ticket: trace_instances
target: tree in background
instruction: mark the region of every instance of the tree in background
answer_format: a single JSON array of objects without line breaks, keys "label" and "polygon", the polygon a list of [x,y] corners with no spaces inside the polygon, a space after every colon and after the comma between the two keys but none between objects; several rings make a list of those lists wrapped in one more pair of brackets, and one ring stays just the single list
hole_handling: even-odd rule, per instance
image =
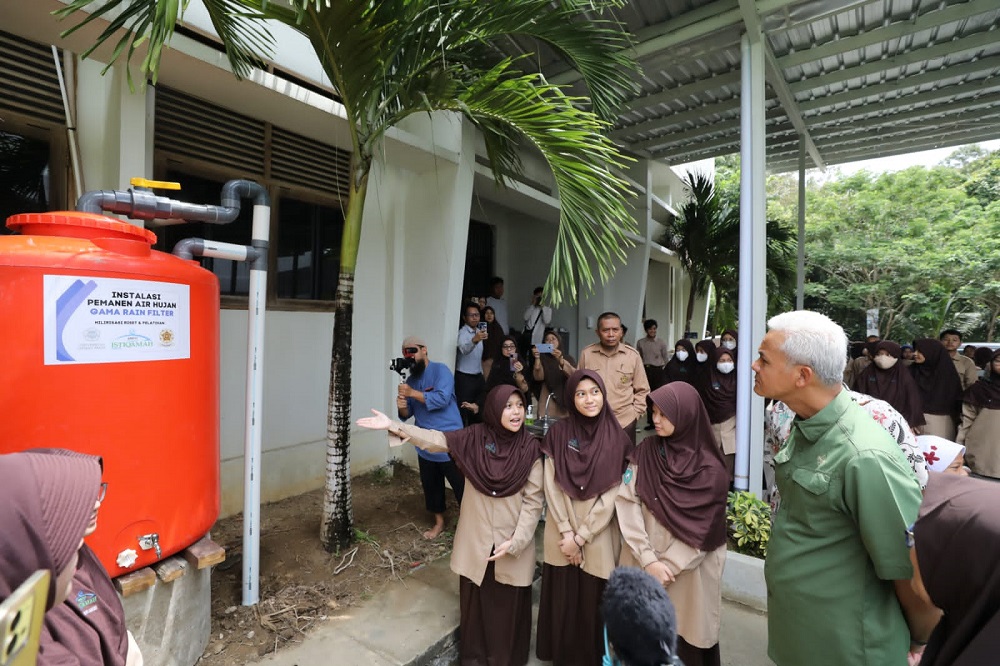
[{"label": "tree in background", "polygon": [[[658,242],[676,253],[691,282],[686,311],[686,330],[690,330],[695,300],[698,294],[706,292],[710,283],[713,287],[712,330],[716,332],[736,326],[739,283],[739,156],[727,156],[716,160],[716,173],[714,179],[704,173],[687,173],[683,181],[690,197],[680,208],[680,215],[666,221],[666,230]],[[792,228],[784,220],[770,217],[770,205],[767,223],[766,274],[769,312],[779,312],[787,308],[794,297],[796,242]]]},{"label": "tree in background", "polygon": [[[964,147],[934,168],[913,167],[899,172],[836,174],[824,182],[809,180],[807,196],[807,307],[825,312],[843,324],[855,340],[865,335],[865,310],[879,308],[879,330],[882,337],[906,340],[924,336],[936,337],[940,329],[952,326],[962,329],[969,340],[994,338],[1000,307],[1000,204],[989,188],[997,182],[989,177],[999,152],[988,153],[975,147]],[[795,176],[783,176],[793,183]]]},{"label": "tree in background", "polygon": [[[625,205],[629,185],[617,175],[625,159],[604,134],[619,102],[635,87],[629,76],[635,66],[625,52],[630,40],[617,22],[600,18],[606,9],[621,5],[612,1],[489,0],[361,0],[268,2],[264,0],[204,0],[236,74],[243,77],[268,56],[273,42],[262,19],[277,20],[307,37],[344,107],[350,127],[352,154],[335,309],[327,427],[327,479],[320,539],[329,551],[353,540],[350,474],[351,378],[354,282],[369,175],[387,130],[412,114],[446,110],[464,115],[482,134],[495,180],[504,185],[522,173],[519,150],[525,145],[540,153],[554,176],[561,205],[559,232],[545,291],[552,303],[575,298],[578,284],[589,290],[597,277],[606,281],[630,244],[625,233],[636,227]],[[119,35],[114,58],[125,52],[128,60],[139,43],[148,49],[140,70],[155,81],[161,52],[188,0],[75,0],[58,14],[65,16],[96,3],[99,7],[82,23],[107,15],[111,25],[98,37],[98,45]],[[592,98],[571,98],[533,69],[533,52],[513,59],[504,54],[515,36],[522,43],[545,44],[581,73]]]}]

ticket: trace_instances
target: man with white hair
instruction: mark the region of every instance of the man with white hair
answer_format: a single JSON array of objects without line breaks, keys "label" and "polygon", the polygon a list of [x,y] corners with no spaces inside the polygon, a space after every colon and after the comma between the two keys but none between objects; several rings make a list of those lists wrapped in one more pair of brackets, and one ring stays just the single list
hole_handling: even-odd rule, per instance
[{"label": "man with white hair", "polygon": [[765,568],[768,590],[769,656],[780,666],[841,666],[906,666],[909,652],[919,652],[938,616],[918,600],[909,585],[913,573],[904,533],[915,522],[921,499],[920,486],[894,440],[851,399],[842,384],[848,341],[841,327],[822,314],[798,310],[773,317],[753,365],[755,393],[784,402],[795,414],[790,437],[774,457],[776,480],[782,499],[772,531]]}]

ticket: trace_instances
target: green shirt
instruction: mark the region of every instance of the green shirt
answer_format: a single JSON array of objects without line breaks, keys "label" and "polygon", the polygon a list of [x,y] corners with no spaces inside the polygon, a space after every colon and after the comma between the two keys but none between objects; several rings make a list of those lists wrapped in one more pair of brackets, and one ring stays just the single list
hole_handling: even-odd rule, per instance
[{"label": "green shirt", "polygon": [[774,457],[776,478],[782,501],[776,517],[765,566],[768,594],[769,656],[780,666],[906,666],[909,643],[909,631],[891,581],[911,578],[913,574],[903,532],[915,521],[921,500],[919,484],[899,448],[883,428],[851,400],[847,391],[841,391],[832,402],[810,419],[794,419],[790,438]]}]

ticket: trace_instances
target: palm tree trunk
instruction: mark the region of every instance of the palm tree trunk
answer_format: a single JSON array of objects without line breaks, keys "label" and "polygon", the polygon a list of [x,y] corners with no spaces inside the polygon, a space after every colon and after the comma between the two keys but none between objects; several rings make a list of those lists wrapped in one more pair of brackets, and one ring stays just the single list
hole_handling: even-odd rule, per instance
[{"label": "palm tree trunk", "polygon": [[690,287],[686,311],[684,336],[686,336],[687,332],[692,330],[692,323],[694,306],[697,294],[695,275],[689,273],[688,275],[690,283]]},{"label": "palm tree trunk", "polygon": [[368,170],[358,175],[352,177],[341,247],[341,264],[335,301],[335,313],[328,404],[327,428],[326,478],[320,539],[325,549],[330,553],[353,542],[353,511],[350,466],[351,398],[351,383],[354,283],[360,240],[361,225],[368,181]]}]

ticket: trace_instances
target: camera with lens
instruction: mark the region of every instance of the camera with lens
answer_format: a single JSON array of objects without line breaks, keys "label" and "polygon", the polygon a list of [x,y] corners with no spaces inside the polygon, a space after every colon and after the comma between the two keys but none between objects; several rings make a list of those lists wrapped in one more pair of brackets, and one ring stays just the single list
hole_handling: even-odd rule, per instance
[{"label": "camera with lens", "polygon": [[401,357],[391,359],[389,369],[397,373],[405,380],[410,370],[415,364],[415,359],[411,357]]}]

